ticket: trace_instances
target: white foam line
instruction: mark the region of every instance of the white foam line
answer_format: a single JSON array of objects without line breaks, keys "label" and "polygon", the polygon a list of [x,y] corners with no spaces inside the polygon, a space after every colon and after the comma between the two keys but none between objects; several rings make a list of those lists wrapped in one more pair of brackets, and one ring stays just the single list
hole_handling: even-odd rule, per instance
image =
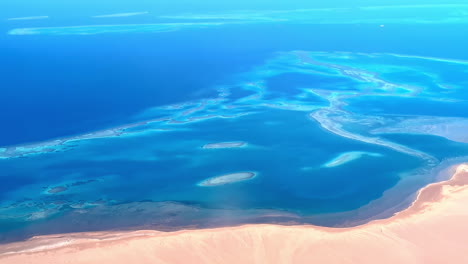
[{"label": "white foam line", "polygon": [[8,18],[7,20],[11,21],[18,20],[33,20],[46,19],[50,17],[48,16],[32,16],[28,17],[24,17]]},{"label": "white foam line", "polygon": [[185,28],[192,28],[214,26],[219,26],[226,23],[214,22],[208,23],[166,23],[144,24],[117,24],[113,25],[111,24],[89,25],[76,26],[58,27],[46,27],[24,28],[18,28],[10,30],[7,34],[14,35],[36,35],[40,34],[61,35],[83,35],[109,33],[130,32],[164,32],[182,29]]},{"label": "white foam line", "polygon": [[106,18],[121,17],[125,17],[136,16],[141,15],[148,14],[150,13],[146,11],[144,12],[137,12],[119,13],[111,14],[101,15],[91,16],[94,18]]}]

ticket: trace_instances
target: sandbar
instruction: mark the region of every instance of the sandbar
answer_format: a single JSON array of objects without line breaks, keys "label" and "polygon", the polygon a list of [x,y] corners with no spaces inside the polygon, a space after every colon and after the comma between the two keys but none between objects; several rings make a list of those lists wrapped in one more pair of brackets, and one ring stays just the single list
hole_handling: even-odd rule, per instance
[{"label": "sandbar", "polygon": [[54,186],[56,187],[52,187],[46,191],[48,192],[46,193],[53,194],[60,193],[66,191],[67,191],[68,188],[65,186]]},{"label": "sandbar", "polygon": [[212,143],[204,145],[202,148],[207,149],[211,149],[230,148],[238,148],[247,146],[247,144],[248,143],[239,141],[237,142],[226,142]]},{"label": "sandbar", "polygon": [[241,181],[249,180],[254,178],[257,174],[254,172],[237,172],[239,173],[235,173],[218,176],[207,179],[199,183],[198,182],[198,186],[205,187],[209,187],[222,185],[229,184]]},{"label": "sandbar", "polygon": [[113,14],[99,15],[93,16],[93,18],[106,18],[123,17],[135,16],[147,14],[150,12],[129,12],[127,13],[117,13]]},{"label": "sandbar", "polygon": [[47,16],[31,16],[27,17],[22,17],[8,18],[7,20],[13,21],[14,20],[31,20],[46,19],[50,17]]},{"label": "sandbar", "polygon": [[7,33],[11,35],[88,35],[108,33],[125,33],[138,32],[136,33],[150,32],[154,33],[175,31],[184,29],[214,27],[224,25],[224,23],[207,22],[203,23],[165,23],[143,24],[105,24],[72,26],[54,27],[17,28],[13,29]]},{"label": "sandbar", "polygon": [[309,225],[297,226],[284,226],[267,224],[171,232],[151,231],[147,230],[128,232],[95,232],[35,237],[27,241],[0,245],[0,260],[1,264],[20,263],[70,263],[74,264],[87,263],[142,263],[176,264],[195,263],[213,264],[255,263],[282,264],[295,263],[360,264],[381,263],[386,264],[403,263],[407,264],[468,263],[468,224],[468,206],[468,164],[458,166],[454,175],[450,180],[429,185],[420,191],[414,203],[408,208],[388,219],[376,220],[360,226],[348,228],[327,228]]},{"label": "sandbar", "polygon": [[341,154],[324,164],[323,167],[330,168],[340,166],[360,158],[364,156],[379,157],[383,156],[382,155],[378,153],[367,152],[359,151],[353,151],[351,152],[346,152]]}]

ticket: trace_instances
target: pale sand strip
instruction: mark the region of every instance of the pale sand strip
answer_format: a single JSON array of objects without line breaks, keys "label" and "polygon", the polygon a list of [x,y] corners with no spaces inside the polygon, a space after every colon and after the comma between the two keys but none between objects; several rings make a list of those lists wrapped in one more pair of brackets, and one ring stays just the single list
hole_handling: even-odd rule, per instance
[{"label": "pale sand strip", "polygon": [[226,142],[212,143],[206,144],[201,148],[208,149],[214,149],[231,148],[239,148],[244,147],[248,144],[245,142],[240,141],[236,141],[234,142]]},{"label": "pale sand strip", "polygon": [[241,181],[244,181],[252,179],[257,176],[255,172],[239,172],[237,173],[227,174],[220,176],[213,177],[208,179],[204,180],[198,184],[198,186],[205,187],[210,187],[222,185],[229,184]]},{"label": "pale sand strip", "polygon": [[432,184],[421,190],[415,202],[407,209],[388,219],[374,221],[358,227],[341,229],[305,226],[252,225],[204,230],[196,230],[167,233],[152,231],[143,231],[119,233],[102,232],[40,237],[24,242],[0,246],[0,264],[19,263],[108,263],[117,264],[137,263],[180,264],[195,263],[264,263],[268,264],[283,263],[319,263],[323,264],[364,263],[403,263],[407,264],[416,263],[426,264],[439,263],[468,263],[468,165],[460,165],[452,179],[444,182]]}]

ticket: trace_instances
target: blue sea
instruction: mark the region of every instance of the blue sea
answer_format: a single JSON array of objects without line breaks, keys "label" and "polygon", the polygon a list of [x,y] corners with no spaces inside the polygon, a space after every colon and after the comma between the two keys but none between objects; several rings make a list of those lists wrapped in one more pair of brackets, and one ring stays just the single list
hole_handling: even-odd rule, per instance
[{"label": "blue sea", "polygon": [[[440,180],[440,172],[450,165],[468,160],[468,99],[466,74],[468,70],[468,18],[468,6],[462,2],[422,1],[376,1],[312,3],[296,0],[285,3],[258,1],[224,3],[206,0],[199,1],[179,0],[169,3],[140,0],[129,3],[125,1],[45,1],[8,1],[0,3],[0,113],[0,242],[25,239],[37,235],[98,230],[142,229],[172,230],[235,225],[247,223],[308,224],[339,227],[355,225],[390,215],[409,205],[417,191],[429,183]],[[199,185],[201,181],[239,172],[252,172],[255,177],[208,186]],[[227,147],[231,142],[243,143],[238,147]]]}]

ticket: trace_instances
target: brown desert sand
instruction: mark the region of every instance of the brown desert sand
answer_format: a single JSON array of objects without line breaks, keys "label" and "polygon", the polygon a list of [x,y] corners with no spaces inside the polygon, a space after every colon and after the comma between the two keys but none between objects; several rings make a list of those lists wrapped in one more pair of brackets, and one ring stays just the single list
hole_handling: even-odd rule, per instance
[{"label": "brown desert sand", "polygon": [[27,264],[82,263],[123,264],[134,263],[183,264],[196,263],[217,264],[264,263],[268,264],[285,263],[355,264],[396,263],[408,264],[417,263],[425,264],[440,263],[468,263],[468,165],[460,165],[450,180],[429,185],[420,191],[414,203],[407,209],[387,219],[373,221],[364,225],[350,228],[326,228],[307,225],[303,226],[251,225],[210,229],[167,232],[150,231],[81,233],[36,237],[24,242],[0,245],[0,264]]}]

